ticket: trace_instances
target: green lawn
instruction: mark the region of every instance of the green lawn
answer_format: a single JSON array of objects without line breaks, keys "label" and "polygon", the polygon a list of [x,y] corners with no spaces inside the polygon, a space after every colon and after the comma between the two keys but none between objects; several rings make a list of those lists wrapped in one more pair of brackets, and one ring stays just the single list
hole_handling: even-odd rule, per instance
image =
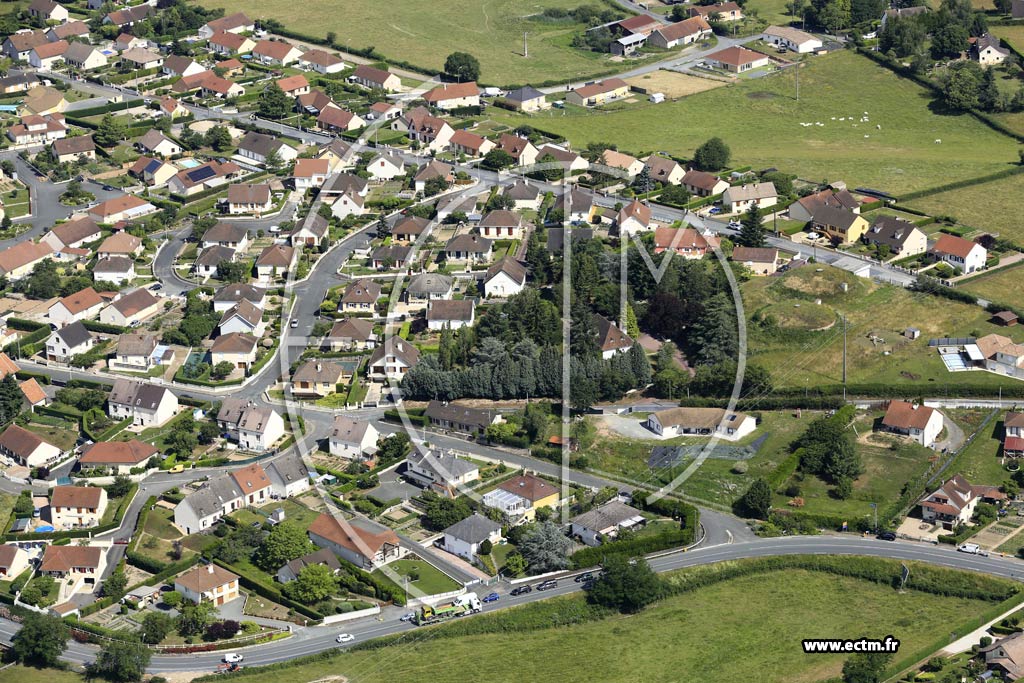
[{"label": "green lawn", "polygon": [[[1024,227],[1013,212],[1005,209],[1009,206],[1019,206],[1024,200],[1024,176],[1017,175],[986,183],[940,193],[908,202],[909,207],[934,215],[953,216],[961,223],[979,230],[996,234],[1024,246]],[[999,201],[993,201],[993,197],[998,197]]]},{"label": "green lawn", "polygon": [[[321,38],[333,30],[339,43],[358,48],[374,46],[378,52],[432,70],[440,70],[448,54],[457,51],[469,52],[480,60],[482,82],[500,84],[537,82],[549,79],[575,79],[614,68],[610,55],[575,50],[570,45],[573,35],[585,27],[569,20],[555,22],[539,19],[544,8],[572,9],[585,3],[580,0],[543,0],[527,3],[510,0],[473,0],[461,3],[427,3],[416,0],[393,0],[382,13],[382,7],[371,0],[351,0],[342,7],[331,0],[309,0],[298,13],[293,3],[286,0],[200,0],[207,7],[223,7],[228,14],[243,10],[253,19],[276,18],[293,30]],[[529,33],[528,58],[522,57],[524,31]]]},{"label": "green lawn", "polygon": [[1024,299],[1024,263],[996,271],[991,274],[987,274],[972,278],[962,284],[960,288],[985,299],[1005,303],[1015,303]]},{"label": "green lawn", "polygon": [[973,484],[1000,485],[1010,478],[1011,473],[1006,470],[999,458],[1003,432],[1002,421],[1003,415],[998,413],[982,430],[968,447],[961,452],[948,471],[952,473],[959,472]]},{"label": "green lawn", "polygon": [[64,421],[63,425],[59,426],[40,424],[32,422],[25,426],[26,429],[35,433],[53,445],[59,447],[63,452],[72,449],[75,445],[79,436],[79,429],[76,423],[69,421]]},{"label": "green lawn", "polygon": [[417,590],[425,594],[429,595],[457,590],[460,585],[452,579],[429,563],[416,556],[408,556],[390,563],[386,566],[401,577],[396,581],[380,569],[374,570],[373,575],[383,580],[391,581],[404,590],[406,584],[404,579],[414,570],[419,572],[419,580],[409,580],[408,584],[410,592]]},{"label": "green lawn", "polygon": [[[528,118],[531,125],[567,137],[576,148],[591,142],[608,141],[634,154],[659,149],[686,156],[712,135],[719,135],[731,147],[734,163],[760,168],[775,167],[813,181],[844,179],[851,187],[868,186],[898,193],[992,173],[1017,162],[1016,143],[967,116],[937,115],[930,110],[931,95],[916,84],[900,78],[862,56],[845,51],[810,60],[800,74],[800,101],[795,100],[793,73],[774,75],[700,93],[671,103],[641,105],[610,113],[557,110]],[[525,117],[492,108],[488,115],[499,122],[515,126],[523,122]],[[833,122],[832,117],[858,117],[869,111],[870,123]],[[822,127],[799,124],[822,122]]]},{"label": "green lawn", "polygon": [[[686,680],[724,683],[818,681],[839,676],[843,655],[804,655],[800,640],[807,637],[878,638],[891,634],[901,641],[900,654],[911,653],[948,634],[954,628],[987,608],[986,602],[938,597],[913,591],[899,593],[888,587],[853,579],[798,570],[788,570],[730,580],[658,603],[637,616],[614,617],[580,625],[516,634],[514,649],[521,655],[511,659],[509,634],[500,633],[451,639],[409,638],[393,648],[339,654],[331,660],[290,668],[287,680],[308,681],[339,675],[365,683],[382,683],[397,680],[429,680],[439,683],[462,683],[471,667],[473,679],[498,683],[528,681],[572,683]],[[280,670],[247,677],[254,683],[275,683],[283,679]]]}]

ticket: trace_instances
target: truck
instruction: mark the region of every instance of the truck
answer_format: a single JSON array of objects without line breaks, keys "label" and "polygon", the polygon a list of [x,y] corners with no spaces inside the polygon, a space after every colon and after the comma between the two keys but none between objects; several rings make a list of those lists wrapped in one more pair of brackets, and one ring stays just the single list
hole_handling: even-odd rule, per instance
[{"label": "truck", "polygon": [[476,593],[470,592],[457,597],[451,602],[435,606],[423,605],[414,617],[413,622],[418,626],[441,623],[451,619],[482,611],[482,604]]}]

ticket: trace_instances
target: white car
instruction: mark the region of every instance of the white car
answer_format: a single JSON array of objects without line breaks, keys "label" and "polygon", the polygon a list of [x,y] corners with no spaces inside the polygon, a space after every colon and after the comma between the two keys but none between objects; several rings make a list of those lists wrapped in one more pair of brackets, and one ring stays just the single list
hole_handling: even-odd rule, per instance
[{"label": "white car", "polygon": [[239,663],[243,661],[243,656],[237,653],[228,653],[224,655],[223,661],[230,664]]},{"label": "white car", "polygon": [[742,227],[742,223],[736,220],[732,220],[728,223],[728,227],[733,228],[740,228]]},{"label": "white car", "polygon": [[341,633],[336,638],[336,642],[341,643],[348,643],[353,642],[355,638],[352,634],[346,633]]}]

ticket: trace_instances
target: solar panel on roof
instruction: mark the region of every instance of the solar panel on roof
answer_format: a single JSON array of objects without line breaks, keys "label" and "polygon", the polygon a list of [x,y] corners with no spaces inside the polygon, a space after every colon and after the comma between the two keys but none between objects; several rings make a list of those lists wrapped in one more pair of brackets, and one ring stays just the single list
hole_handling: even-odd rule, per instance
[{"label": "solar panel on roof", "polygon": [[149,173],[153,173],[159,169],[163,162],[157,159],[152,159],[147,165],[144,170],[144,172]]},{"label": "solar panel on roof", "polygon": [[201,182],[214,176],[216,173],[212,166],[208,165],[205,165],[190,171],[187,175],[191,182]]}]

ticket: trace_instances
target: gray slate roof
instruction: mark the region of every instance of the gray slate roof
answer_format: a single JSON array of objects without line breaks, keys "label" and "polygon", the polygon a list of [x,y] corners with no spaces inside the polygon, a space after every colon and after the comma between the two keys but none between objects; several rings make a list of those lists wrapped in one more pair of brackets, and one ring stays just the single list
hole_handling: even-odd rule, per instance
[{"label": "gray slate roof", "polygon": [[465,542],[478,544],[489,538],[494,532],[501,530],[501,525],[478,513],[474,514],[456,523],[444,530],[444,534]]}]

